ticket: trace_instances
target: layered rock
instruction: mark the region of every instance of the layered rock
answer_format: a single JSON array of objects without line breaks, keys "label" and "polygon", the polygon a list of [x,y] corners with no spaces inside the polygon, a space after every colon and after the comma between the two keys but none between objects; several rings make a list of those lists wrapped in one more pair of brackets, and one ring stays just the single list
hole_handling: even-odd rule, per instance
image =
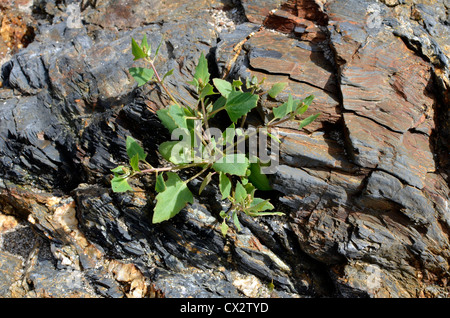
[{"label": "layered rock", "polygon": [[[448,144],[450,113],[448,47],[449,30],[447,1],[317,1],[227,1],[205,0],[193,6],[190,1],[108,1],[82,2],[36,1],[31,18],[39,20],[34,41],[3,64],[0,97],[0,291],[2,297],[315,297],[320,296],[369,297],[436,297],[448,294],[450,213],[448,173],[450,169]],[[149,177],[135,181],[136,193],[115,194],[110,190],[110,169],[127,160],[125,137],[130,134],[142,142],[152,164],[158,164],[157,144],[170,138],[155,116],[153,111],[168,104],[168,97],[154,85],[138,88],[126,69],[133,65],[129,39],[140,39],[145,33],[154,48],[163,40],[157,66],[161,73],[175,69],[166,82],[175,95],[185,102],[193,100],[191,87],[181,84],[190,80],[201,52],[208,56],[214,76],[231,78],[265,77],[265,89],[275,82],[288,82],[286,90],[275,99],[263,94],[256,120],[267,121],[268,110],[285,101],[289,93],[300,99],[312,94],[316,97],[306,115],[321,112],[320,118],[301,132],[287,121],[281,129],[281,163],[271,180],[276,191],[267,194],[286,216],[255,219],[241,216],[242,231],[233,228],[225,239],[221,234],[219,214],[224,204],[214,183],[175,218],[156,226],[150,223],[155,194]],[[233,27],[228,30],[214,17],[228,16]],[[201,179],[192,184],[193,191],[200,186]]]}]

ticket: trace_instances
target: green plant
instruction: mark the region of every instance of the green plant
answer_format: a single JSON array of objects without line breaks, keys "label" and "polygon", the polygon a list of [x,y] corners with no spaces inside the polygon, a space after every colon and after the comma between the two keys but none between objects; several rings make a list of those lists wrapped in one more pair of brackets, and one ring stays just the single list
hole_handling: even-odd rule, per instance
[{"label": "green plant", "polygon": [[[155,175],[156,204],[154,208],[153,223],[158,223],[172,218],[189,203],[193,203],[193,195],[187,184],[193,180],[205,174],[199,190],[199,195],[213,178],[218,178],[219,189],[223,200],[228,200],[231,204],[229,209],[220,213],[223,220],[221,227],[222,233],[226,234],[229,228],[228,221],[232,221],[239,231],[238,213],[245,213],[251,216],[283,215],[281,212],[273,212],[274,207],[269,201],[255,196],[257,190],[272,190],[269,180],[262,170],[265,164],[255,153],[238,151],[239,147],[261,132],[280,143],[280,140],[270,131],[278,125],[289,120],[298,121],[300,130],[316,119],[319,113],[302,120],[297,120],[297,116],[305,113],[314,97],[310,96],[303,100],[294,100],[290,93],[287,102],[272,110],[272,119],[266,124],[257,127],[246,135],[243,130],[248,113],[258,106],[259,98],[264,93],[261,88],[263,82],[254,77],[244,82],[237,80],[229,82],[219,78],[211,79],[206,58],[202,53],[192,80],[188,84],[193,86],[197,94],[197,102],[192,105],[184,105],[178,102],[164,83],[165,79],[173,73],[173,69],[161,77],[153,64],[161,47],[161,41],[152,59],[152,50],[145,36],[139,44],[132,38],[132,52],[134,60],[143,59],[149,64],[150,68],[136,67],[130,68],[130,73],[140,86],[150,82],[156,82],[169,96],[171,103],[168,107],[160,109],[156,113],[162,123],[172,135],[182,139],[166,141],[159,145],[159,153],[171,164],[166,167],[154,167],[146,161],[147,154],[134,138],[127,136],[126,148],[129,159],[129,166],[120,165],[111,171],[115,174],[111,182],[113,192],[133,191],[127,180],[131,178],[150,173]],[[210,122],[219,112],[226,112],[230,121],[229,127],[223,132],[213,131]],[[286,83],[277,83],[266,93],[273,99],[285,89]],[[185,169],[196,170],[190,178],[183,181],[176,172]]]}]

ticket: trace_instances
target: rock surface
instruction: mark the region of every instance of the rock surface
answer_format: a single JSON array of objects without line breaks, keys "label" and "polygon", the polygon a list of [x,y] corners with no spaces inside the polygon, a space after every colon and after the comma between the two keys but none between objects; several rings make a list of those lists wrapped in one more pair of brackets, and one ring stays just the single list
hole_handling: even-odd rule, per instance
[{"label": "rock surface", "polygon": [[[187,1],[68,1],[41,0],[10,13],[34,31],[19,51],[6,55],[1,68],[0,115],[0,297],[434,297],[448,297],[450,230],[449,184],[450,164],[450,70],[450,3],[444,0],[424,1],[290,0],[252,1],[217,0]],[[241,215],[242,231],[233,230],[224,239],[220,230],[221,201],[216,185],[208,186],[195,202],[171,220],[157,225],[150,224],[154,198],[150,180],[142,179],[134,185],[144,191],[121,194],[110,191],[110,169],[126,161],[125,139],[128,134],[141,141],[152,162],[158,164],[157,145],[169,137],[151,110],[168,104],[168,97],[152,85],[137,88],[127,69],[133,65],[129,38],[141,38],[145,33],[154,48],[164,38],[157,66],[162,73],[175,68],[167,83],[177,96],[189,103],[192,91],[182,84],[190,80],[200,53],[207,54],[215,76],[231,78],[266,77],[265,86],[281,81],[289,83],[285,92],[275,99],[262,95],[261,121],[269,109],[280,105],[290,93],[300,99],[312,94],[316,96],[306,115],[321,112],[319,119],[301,132],[288,122],[281,128],[281,164],[271,180],[276,191],[271,195],[278,209],[286,212],[286,216],[253,219]],[[199,188],[201,180],[191,186]]]}]

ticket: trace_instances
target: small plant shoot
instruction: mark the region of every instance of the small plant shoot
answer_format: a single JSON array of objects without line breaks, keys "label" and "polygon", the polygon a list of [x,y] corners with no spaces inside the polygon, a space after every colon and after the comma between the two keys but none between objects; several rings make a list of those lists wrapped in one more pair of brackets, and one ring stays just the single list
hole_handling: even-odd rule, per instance
[{"label": "small plant shoot", "polygon": [[[200,187],[199,195],[211,181],[217,183],[222,200],[229,200],[229,210],[220,212],[222,220],[220,229],[225,237],[232,223],[238,231],[242,228],[239,223],[239,213],[244,213],[252,217],[284,214],[276,211],[270,201],[257,197],[258,191],[268,191],[273,190],[266,172],[268,167],[273,163],[267,155],[268,149],[261,149],[261,145],[268,145],[269,139],[273,148],[281,142],[276,133],[276,126],[288,121],[298,122],[298,129],[302,129],[316,119],[320,114],[315,114],[301,120],[297,118],[304,114],[313,101],[314,96],[309,96],[302,100],[295,100],[290,93],[287,101],[272,110],[270,122],[244,131],[248,114],[260,105],[260,95],[266,93],[271,98],[276,98],[286,87],[288,83],[276,83],[266,92],[262,90],[262,82],[255,77],[242,81],[238,79],[231,82],[218,78],[212,78],[208,68],[208,61],[202,53],[196,67],[192,80],[188,82],[196,93],[197,101],[191,105],[184,105],[177,100],[164,83],[165,79],[172,74],[172,69],[161,77],[154,65],[163,41],[159,45],[153,55],[151,46],[146,37],[139,42],[132,38],[131,50],[135,60],[144,60],[149,67],[133,67],[128,70],[139,86],[155,82],[171,100],[169,105],[156,111],[157,117],[172,135],[172,140],[164,142],[159,145],[158,151],[168,164],[163,167],[154,167],[146,161],[147,154],[137,140],[129,135],[126,140],[126,151],[130,161],[111,170],[113,174],[111,185],[113,192],[134,191],[128,180],[147,174],[154,174],[156,197],[156,202],[153,212],[153,223],[164,222],[175,216],[188,204],[194,202],[194,195],[188,185],[193,179],[203,180]],[[229,118],[229,126],[224,132],[212,126],[213,117],[222,112]],[[182,169],[193,174],[188,178],[182,179],[179,173]],[[260,138],[265,138],[265,143],[260,142]]]}]

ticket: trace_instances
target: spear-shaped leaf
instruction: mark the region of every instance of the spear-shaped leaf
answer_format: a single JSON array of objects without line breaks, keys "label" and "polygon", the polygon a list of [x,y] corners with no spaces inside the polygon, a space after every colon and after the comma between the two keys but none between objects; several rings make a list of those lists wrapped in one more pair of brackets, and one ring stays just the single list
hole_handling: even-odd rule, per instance
[{"label": "spear-shaped leaf", "polygon": [[173,217],[177,214],[189,203],[193,203],[193,196],[191,192],[184,181],[181,180],[179,176],[175,173],[171,172],[167,172],[168,179],[165,183],[166,188],[156,196],[156,205],[154,209],[154,213],[152,221],[154,223],[159,223],[167,220]]}]

